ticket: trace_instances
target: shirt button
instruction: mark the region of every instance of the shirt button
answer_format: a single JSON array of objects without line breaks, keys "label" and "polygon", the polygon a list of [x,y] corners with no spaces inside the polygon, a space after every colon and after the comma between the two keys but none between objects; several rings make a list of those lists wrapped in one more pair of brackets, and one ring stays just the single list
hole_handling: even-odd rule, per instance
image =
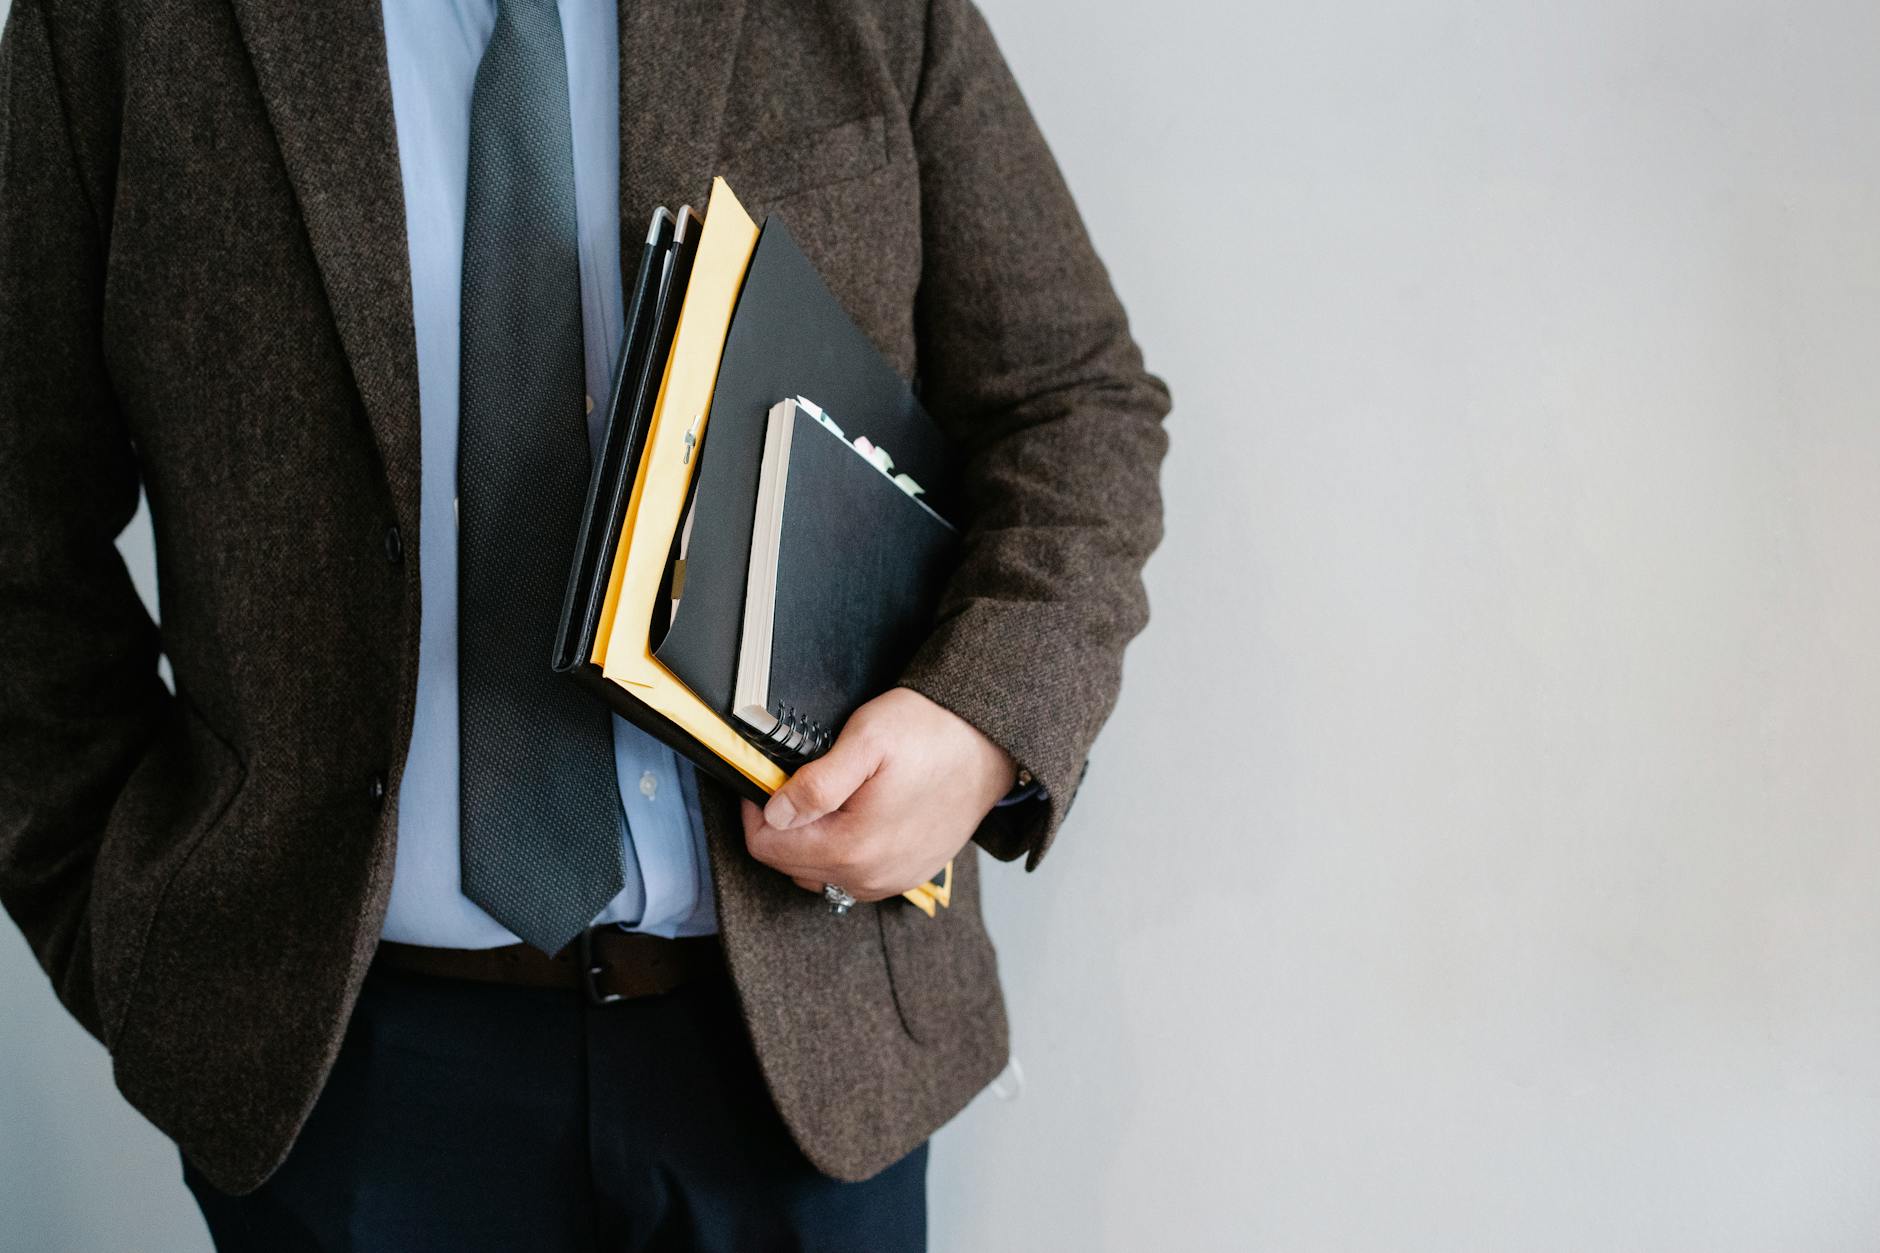
[{"label": "shirt button", "polygon": [[643,773],[639,782],[639,789],[643,796],[650,800],[654,798],[658,787],[658,780],[654,772],[649,770]]},{"label": "shirt button", "polygon": [[402,557],[402,542],[399,527],[395,524],[387,527],[384,533],[383,542],[386,559],[393,564],[398,563]]},{"label": "shirt button", "polygon": [[591,414],[594,408],[594,400],[591,394],[585,395],[585,412]]},{"label": "shirt button", "polygon": [[372,775],[368,785],[369,798],[374,805],[380,804],[384,797],[386,788],[385,777],[382,772],[377,772]]}]

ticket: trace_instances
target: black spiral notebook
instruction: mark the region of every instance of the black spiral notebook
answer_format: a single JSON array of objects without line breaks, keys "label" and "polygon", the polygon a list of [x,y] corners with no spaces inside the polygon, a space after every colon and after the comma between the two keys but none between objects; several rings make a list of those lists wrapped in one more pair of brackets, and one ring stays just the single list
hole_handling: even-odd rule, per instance
[{"label": "black spiral notebook", "polygon": [[882,468],[818,407],[795,398],[777,403],[768,416],[755,504],[733,712],[738,722],[772,758],[790,766],[823,753],[855,707],[890,687],[931,627],[937,596],[957,557],[958,532],[916,495],[917,482]]}]

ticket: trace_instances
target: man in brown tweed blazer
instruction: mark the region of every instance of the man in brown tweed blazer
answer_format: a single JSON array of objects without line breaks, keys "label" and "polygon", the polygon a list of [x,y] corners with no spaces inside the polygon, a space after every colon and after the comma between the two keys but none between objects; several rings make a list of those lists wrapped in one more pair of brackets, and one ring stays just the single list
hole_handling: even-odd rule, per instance
[{"label": "man in brown tweed blazer", "polygon": [[[704,778],[697,785],[722,978],[665,979],[660,938],[621,951],[623,1002],[590,1005],[566,951],[534,979],[386,971],[378,956],[398,852],[398,800],[419,697],[421,406],[411,255],[385,25],[377,0],[13,0],[0,55],[0,895],[70,1012],[107,1047],[124,1096],[177,1143],[222,1247],[348,1248],[920,1247],[921,1183],[906,1164],[1007,1061],[1007,1027],[970,844],[1035,869],[1072,804],[1092,742],[1114,703],[1124,645],[1147,621],[1140,567],[1162,534],[1157,480],[1169,394],[1143,361],[1055,164],[972,0],[618,2],[619,224],[632,245],[651,205],[697,203],[721,173],[756,217],[776,208],[844,305],[963,448],[965,549],[930,636],[901,679],[760,814]],[[160,583],[159,633],[114,547],[142,487],[149,500]],[[958,850],[951,906],[929,919],[895,896]],[[863,901],[838,918],[806,891],[839,876]],[[1020,768],[1035,782],[1032,799],[995,807]],[[559,1137],[539,1155],[521,1148],[537,1122]]]}]

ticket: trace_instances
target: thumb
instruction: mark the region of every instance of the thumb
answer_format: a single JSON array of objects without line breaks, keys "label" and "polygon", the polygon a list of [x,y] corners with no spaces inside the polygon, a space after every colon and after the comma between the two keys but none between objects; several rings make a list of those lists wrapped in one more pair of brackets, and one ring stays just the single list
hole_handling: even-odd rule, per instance
[{"label": "thumb", "polygon": [[865,736],[842,734],[824,755],[800,767],[770,799],[764,810],[764,821],[773,829],[786,830],[805,825],[840,807],[879,767],[882,755]]}]

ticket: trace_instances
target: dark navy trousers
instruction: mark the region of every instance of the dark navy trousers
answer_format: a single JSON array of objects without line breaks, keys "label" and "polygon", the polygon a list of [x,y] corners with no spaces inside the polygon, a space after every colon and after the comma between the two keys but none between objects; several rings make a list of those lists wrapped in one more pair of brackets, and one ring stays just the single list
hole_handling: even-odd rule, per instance
[{"label": "dark navy trousers", "polygon": [[332,1073],[287,1161],[257,1192],[239,1197],[220,1193],[185,1162],[184,1175],[223,1253],[482,1253],[827,1250],[924,1250],[926,1144],[867,1182],[843,1184],[823,1176],[796,1150],[766,1091],[727,977],[697,982],[669,994],[592,1007],[579,994],[374,969],[368,975]]}]

